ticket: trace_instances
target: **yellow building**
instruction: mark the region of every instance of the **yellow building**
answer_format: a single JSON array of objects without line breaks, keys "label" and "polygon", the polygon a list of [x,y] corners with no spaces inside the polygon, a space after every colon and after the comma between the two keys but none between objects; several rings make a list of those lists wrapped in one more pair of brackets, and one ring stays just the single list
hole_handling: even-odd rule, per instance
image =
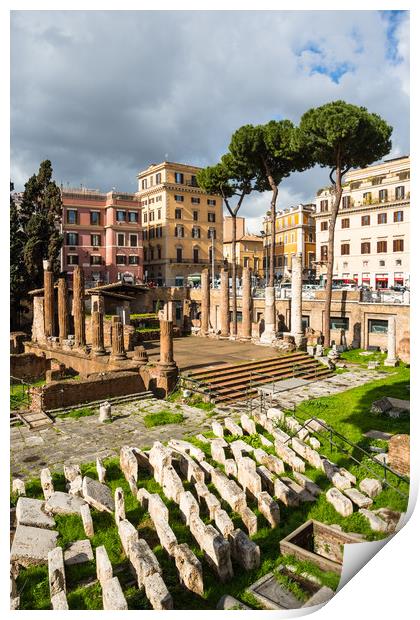
[{"label": "yellow building", "polygon": [[221,197],[207,194],[199,188],[196,177],[200,168],[193,166],[165,161],[159,164],[153,164],[138,174],[138,196],[142,209],[142,219],[145,279],[167,286],[182,286],[198,280],[200,272],[204,266],[212,267],[212,247],[214,247],[214,260],[217,270],[223,263],[223,206]]},{"label": "yellow building", "polygon": [[[312,279],[315,274],[315,259],[316,251],[315,222],[314,218],[315,210],[315,204],[301,205],[278,211],[276,217],[275,248],[275,274],[277,278],[289,279],[291,275],[292,256],[297,253],[302,253],[303,279],[307,281]],[[269,253],[272,236],[270,217],[268,213],[263,222],[264,232],[264,268],[269,265]]]},{"label": "yellow building", "polygon": [[[238,277],[241,277],[242,267],[248,267],[254,275],[262,277],[264,275],[263,264],[263,237],[248,233],[245,230],[245,217],[237,217],[236,244],[236,263],[238,267]],[[225,217],[223,225],[223,256],[229,267],[232,265],[232,217]]]}]

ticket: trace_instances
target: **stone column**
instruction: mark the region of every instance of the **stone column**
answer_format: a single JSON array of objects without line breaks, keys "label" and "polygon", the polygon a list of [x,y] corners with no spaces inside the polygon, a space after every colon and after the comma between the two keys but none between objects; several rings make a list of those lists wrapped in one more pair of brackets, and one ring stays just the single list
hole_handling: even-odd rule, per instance
[{"label": "stone column", "polygon": [[275,296],[275,287],[265,287],[265,302],[264,323],[265,321],[264,331],[261,335],[260,342],[264,344],[271,344],[276,338],[276,319]]},{"label": "stone column", "polygon": [[93,310],[92,313],[91,329],[92,333],[92,351],[95,356],[102,356],[106,354],[104,343],[104,334],[103,313],[97,310]]},{"label": "stone column", "polygon": [[54,282],[53,273],[51,269],[51,261],[47,260],[43,260],[44,276],[44,330],[46,338],[54,336]]},{"label": "stone column", "polygon": [[59,339],[61,343],[68,338],[69,332],[69,322],[68,299],[68,290],[66,278],[65,276],[60,276],[58,283],[58,312],[59,334]]},{"label": "stone column", "polygon": [[127,358],[124,345],[124,328],[119,316],[112,316],[111,335],[111,358],[115,360],[122,360]]},{"label": "stone column", "polygon": [[74,320],[75,342],[75,346],[82,348],[86,346],[85,319],[85,313],[84,296],[85,292],[84,287],[84,274],[83,270],[80,266],[76,266],[73,272],[73,314]]},{"label": "stone column", "polygon": [[251,339],[251,310],[252,306],[251,287],[251,273],[249,268],[244,267],[242,274],[242,338],[247,339]]},{"label": "stone column", "polygon": [[32,341],[41,343],[45,343],[45,337],[44,314],[44,298],[40,296],[33,296],[33,312],[32,335]]},{"label": "stone column", "polygon": [[393,367],[397,365],[396,348],[396,320],[395,316],[389,316],[388,321],[388,336],[387,357],[383,364],[386,366]]},{"label": "stone column", "polygon": [[165,367],[171,367],[175,366],[173,355],[173,322],[171,321],[162,319],[160,322],[160,352],[159,365]]},{"label": "stone column", "polygon": [[201,275],[201,321],[200,334],[203,336],[208,335],[209,327],[210,298],[209,275],[208,269],[203,269]]},{"label": "stone column", "polygon": [[228,270],[221,269],[220,276],[221,285],[220,290],[220,309],[221,331],[221,337],[229,337],[230,333],[230,327],[229,304],[229,274]]},{"label": "stone column", "polygon": [[302,253],[292,256],[292,272],[291,295],[291,307],[290,330],[295,339],[296,348],[301,348],[303,342],[302,319]]}]

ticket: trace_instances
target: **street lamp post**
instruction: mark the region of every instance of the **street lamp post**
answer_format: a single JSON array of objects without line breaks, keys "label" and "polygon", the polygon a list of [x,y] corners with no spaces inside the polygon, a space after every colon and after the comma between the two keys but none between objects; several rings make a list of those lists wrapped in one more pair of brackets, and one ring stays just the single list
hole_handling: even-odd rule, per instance
[{"label": "street lamp post", "polygon": [[263,238],[263,243],[265,250],[265,286],[269,285],[268,284],[268,266],[269,250],[269,246],[268,241],[266,244],[266,240],[267,240],[269,235],[264,231],[266,230],[261,230],[260,232]]}]

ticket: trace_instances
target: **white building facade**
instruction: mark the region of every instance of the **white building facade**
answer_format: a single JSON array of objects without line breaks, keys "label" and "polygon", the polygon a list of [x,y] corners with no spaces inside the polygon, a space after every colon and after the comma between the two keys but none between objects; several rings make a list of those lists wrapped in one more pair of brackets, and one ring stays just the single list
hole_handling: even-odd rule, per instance
[{"label": "white building facade", "polygon": [[[383,289],[398,285],[409,286],[410,275],[409,258],[410,170],[410,158],[405,156],[349,172],[345,177],[343,192],[335,229],[333,278],[351,281],[377,289]],[[328,187],[318,191],[316,199],[316,253],[317,277],[322,278],[326,275],[328,251],[328,226],[334,197]]]}]

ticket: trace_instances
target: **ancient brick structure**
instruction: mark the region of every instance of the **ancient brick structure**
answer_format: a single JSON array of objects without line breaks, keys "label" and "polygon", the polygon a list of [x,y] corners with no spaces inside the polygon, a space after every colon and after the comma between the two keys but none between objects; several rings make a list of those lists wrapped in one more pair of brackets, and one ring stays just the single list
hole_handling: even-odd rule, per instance
[{"label": "ancient brick structure", "polygon": [[399,474],[409,476],[410,472],[410,435],[402,434],[392,436],[389,442],[388,457],[388,465]]},{"label": "ancient brick structure", "polygon": [[68,338],[69,332],[69,321],[68,298],[68,292],[67,281],[65,276],[61,276],[58,281],[58,314],[59,332],[59,336],[60,342]]},{"label": "ancient brick structure", "polygon": [[75,346],[83,349],[86,345],[85,316],[84,296],[85,294],[84,283],[84,272],[80,266],[76,266],[73,272],[73,313],[74,319],[75,341]]},{"label": "ancient brick structure", "polygon": [[124,335],[123,324],[118,316],[112,316],[111,337],[111,355],[112,359],[119,360],[126,359],[127,356],[125,351],[124,342]]}]

